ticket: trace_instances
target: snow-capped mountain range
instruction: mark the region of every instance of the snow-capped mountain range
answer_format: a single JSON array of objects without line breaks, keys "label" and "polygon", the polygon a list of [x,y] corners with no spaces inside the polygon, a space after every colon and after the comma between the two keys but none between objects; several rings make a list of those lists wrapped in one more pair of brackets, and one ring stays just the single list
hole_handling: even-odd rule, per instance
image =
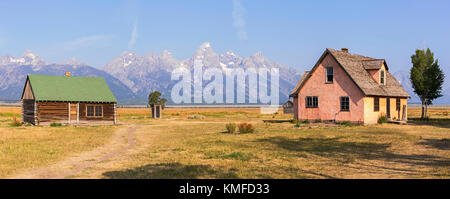
[{"label": "snow-capped mountain range", "polygon": [[[169,91],[176,82],[170,80],[171,72],[178,67],[183,67],[193,71],[194,60],[201,60],[205,68],[212,67],[216,67],[224,70],[227,68],[258,68],[262,67],[267,68],[279,68],[280,72],[280,102],[287,100],[289,93],[294,87],[300,75],[298,71],[294,69],[269,60],[263,56],[261,52],[258,52],[249,57],[244,58],[237,55],[231,51],[228,51],[223,54],[218,54],[213,51],[210,43],[206,42],[200,46],[190,58],[183,60],[176,60],[169,51],[165,50],[159,54],[150,53],[144,56],[130,52],[124,52],[118,57],[114,59],[101,69],[116,77],[131,89],[138,97],[142,98],[148,95],[152,90]],[[166,91],[165,96],[171,96]]]},{"label": "snow-capped mountain range", "polygon": [[288,95],[295,85],[301,74],[300,72],[295,69],[270,61],[259,52],[255,53],[249,57],[241,57],[230,51],[220,54],[215,53],[212,48],[210,43],[204,42],[190,58],[183,60],[178,60],[173,57],[171,52],[165,50],[158,54],[153,53],[149,53],[143,56],[133,52],[123,52],[103,67],[99,68],[95,68],[79,61],[74,58],[70,61],[57,64],[44,61],[43,59],[28,50],[19,58],[8,55],[0,56],[0,100],[19,100],[25,79],[27,74],[37,74],[64,75],[65,72],[72,72],[72,76],[96,76],[104,78],[121,104],[144,104],[150,92],[157,90],[163,93],[163,96],[170,98],[170,92],[171,88],[177,81],[171,81],[171,72],[178,67],[183,67],[193,70],[194,59],[198,59],[202,60],[204,67],[216,67],[221,69],[230,68],[250,68],[252,67],[279,68],[280,74],[280,102],[282,103],[288,99]]}]

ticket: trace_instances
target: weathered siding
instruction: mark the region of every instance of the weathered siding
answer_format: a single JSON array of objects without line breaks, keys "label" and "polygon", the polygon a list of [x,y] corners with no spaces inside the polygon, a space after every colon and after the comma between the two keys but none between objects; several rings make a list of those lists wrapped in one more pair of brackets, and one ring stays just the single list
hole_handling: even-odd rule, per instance
[{"label": "weathered siding", "polygon": [[32,90],[30,85],[29,80],[27,80],[24,88],[22,100],[23,99],[32,100],[30,99],[34,100],[34,98]]},{"label": "weathered siding", "polygon": [[[328,54],[314,71],[312,71],[311,77],[307,80],[299,92],[298,99],[294,98],[294,106],[297,106],[294,116],[301,120],[314,120],[319,119],[323,120],[348,121],[362,123],[364,120],[364,104],[363,95],[361,91],[346,73],[329,54]],[[306,96],[318,96],[319,101],[318,108],[306,108]],[[350,100],[350,111],[340,111],[340,96],[349,96]],[[333,83],[326,83],[325,81],[326,67],[333,67],[334,78]]]}]

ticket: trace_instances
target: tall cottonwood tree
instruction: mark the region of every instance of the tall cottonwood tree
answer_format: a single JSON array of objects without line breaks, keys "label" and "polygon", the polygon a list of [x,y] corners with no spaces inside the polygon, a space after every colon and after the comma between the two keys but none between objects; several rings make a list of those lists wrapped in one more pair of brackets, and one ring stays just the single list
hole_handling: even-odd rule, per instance
[{"label": "tall cottonwood tree", "polygon": [[421,50],[417,49],[415,53],[411,57],[412,62],[413,66],[410,71],[410,77],[413,89],[416,94],[420,97],[422,105],[422,110],[421,117],[422,119],[426,117],[428,105],[431,105],[433,100],[437,98],[442,96],[442,87],[445,77],[443,72],[440,68],[437,60],[434,59],[434,55],[429,48],[426,50]]},{"label": "tall cottonwood tree", "polygon": [[166,101],[167,103],[167,99],[165,98],[161,98],[161,93],[159,91],[155,91],[151,93],[150,92],[148,99],[148,103],[153,109],[153,105],[156,104],[161,104],[162,108],[166,107],[165,106]]}]

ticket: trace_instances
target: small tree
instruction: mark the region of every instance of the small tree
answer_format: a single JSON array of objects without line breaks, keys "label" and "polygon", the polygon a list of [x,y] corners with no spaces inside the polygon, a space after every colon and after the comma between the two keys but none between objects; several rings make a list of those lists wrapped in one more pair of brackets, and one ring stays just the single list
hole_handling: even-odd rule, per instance
[{"label": "small tree", "polygon": [[165,98],[161,98],[161,93],[159,91],[155,91],[151,93],[150,92],[148,99],[148,103],[151,107],[152,109],[154,104],[161,104],[161,105],[163,109],[165,108],[165,104],[167,101],[167,99]]},{"label": "small tree", "polygon": [[434,59],[434,55],[429,48],[426,51],[417,49],[414,55],[411,56],[413,66],[410,71],[410,77],[413,89],[416,94],[420,97],[422,105],[422,110],[421,117],[422,119],[426,117],[427,107],[432,104],[432,101],[437,98],[442,96],[442,85],[444,81],[444,74],[440,68],[437,60]]}]

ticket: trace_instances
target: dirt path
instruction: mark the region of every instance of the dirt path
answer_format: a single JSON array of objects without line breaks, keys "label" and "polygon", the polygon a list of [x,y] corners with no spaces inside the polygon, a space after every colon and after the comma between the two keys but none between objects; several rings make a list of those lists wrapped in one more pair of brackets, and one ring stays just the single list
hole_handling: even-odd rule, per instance
[{"label": "dirt path", "polygon": [[85,169],[94,166],[99,163],[109,160],[113,158],[125,158],[119,155],[135,147],[136,145],[136,139],[134,133],[139,126],[132,125],[132,126],[118,130],[113,136],[108,144],[92,151],[82,153],[75,156],[70,157],[62,161],[52,165],[28,171],[12,177],[10,178],[17,179],[28,179],[32,178],[47,179],[57,179],[68,178],[79,173]]}]

